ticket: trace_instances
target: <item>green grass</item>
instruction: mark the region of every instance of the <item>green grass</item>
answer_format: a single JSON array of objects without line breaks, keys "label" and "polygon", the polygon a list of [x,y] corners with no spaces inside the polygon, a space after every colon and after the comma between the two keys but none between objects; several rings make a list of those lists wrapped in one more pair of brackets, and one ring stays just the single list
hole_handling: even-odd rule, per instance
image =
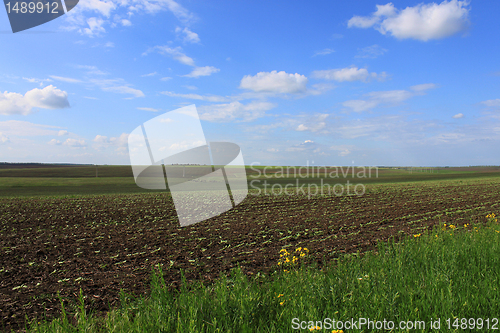
[{"label": "green grass", "polygon": [[[0,197],[64,196],[73,195],[144,193],[159,191],[143,189],[136,185],[132,173],[131,166],[99,166],[97,178],[95,166],[54,166],[26,168],[9,168],[8,164],[0,168]],[[302,178],[298,173],[294,175],[292,169],[288,177],[281,177],[272,173],[283,169],[286,176],[286,167],[277,167],[269,168],[264,172],[265,167],[247,166],[247,179],[250,189],[264,189],[265,185],[269,190],[274,184],[278,190],[292,183],[291,191],[295,186],[298,179],[299,186],[311,184],[321,185],[328,184],[332,186],[339,184],[345,185],[349,181],[351,185],[360,184],[369,185],[413,182],[451,180],[469,180],[500,177],[500,167],[466,168],[436,168],[434,173],[416,172],[411,173],[403,169],[379,168],[377,177],[373,169],[371,177],[359,178],[357,172],[363,169],[357,167],[354,179],[351,172],[344,167],[345,176],[338,168],[338,178],[333,178],[329,173],[326,177],[322,172],[318,178],[316,166],[314,177]],[[305,166],[302,171],[305,177]]]},{"label": "green grass", "polygon": [[32,177],[6,177],[0,179],[0,197],[22,197],[45,196],[91,195],[112,194],[145,193],[156,192],[159,190],[148,190],[138,187],[135,183],[133,177],[129,177],[69,178],[56,178],[44,177],[40,178]]},{"label": "green grass", "polygon": [[[305,322],[304,327],[310,325],[309,321],[320,321],[326,318],[344,321],[368,317],[371,321],[393,321],[397,332],[402,331],[398,327],[400,321],[423,321],[426,329],[414,329],[410,332],[431,331],[429,323],[440,318],[441,329],[432,331],[468,331],[462,326],[455,329],[452,324],[462,325],[461,318],[482,318],[484,331],[490,331],[500,314],[500,227],[492,217],[487,225],[467,226],[444,226],[417,237],[410,236],[398,244],[393,242],[379,244],[378,251],[361,256],[351,255],[322,270],[317,269],[314,265],[299,264],[286,267],[288,272],[284,271],[281,264],[273,275],[248,278],[236,269],[229,277],[222,277],[212,285],[188,284],[184,281],[179,292],[169,291],[162,278],[161,267],[152,274],[151,295],[147,298],[135,298],[123,294],[120,308],[112,311],[104,318],[96,318],[85,313],[81,296],[79,311],[50,323],[33,323],[30,332],[277,332],[292,332],[292,319],[297,318],[296,323]],[[360,332],[381,331],[364,328],[347,331]],[[486,327],[488,318],[490,329]]]}]

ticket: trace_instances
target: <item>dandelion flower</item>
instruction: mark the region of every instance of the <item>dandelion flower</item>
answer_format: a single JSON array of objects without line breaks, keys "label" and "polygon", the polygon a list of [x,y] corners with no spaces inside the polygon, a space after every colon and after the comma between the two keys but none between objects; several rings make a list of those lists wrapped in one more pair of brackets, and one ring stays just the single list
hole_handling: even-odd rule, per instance
[{"label": "dandelion flower", "polygon": [[317,330],[321,330],[321,327],[317,326],[315,326],[309,329],[311,331]]}]

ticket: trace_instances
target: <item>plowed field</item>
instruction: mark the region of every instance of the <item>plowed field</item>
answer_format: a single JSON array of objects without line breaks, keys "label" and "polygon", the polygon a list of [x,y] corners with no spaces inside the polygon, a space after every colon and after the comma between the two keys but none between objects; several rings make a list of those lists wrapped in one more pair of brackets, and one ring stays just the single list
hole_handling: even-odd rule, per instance
[{"label": "plowed field", "polygon": [[87,299],[88,309],[98,313],[118,305],[120,289],[138,295],[148,293],[150,272],[156,264],[163,264],[166,282],[174,288],[179,287],[182,269],[188,281],[199,279],[209,281],[239,265],[247,275],[275,271],[281,248],[301,246],[309,248],[311,256],[320,263],[344,254],[373,249],[377,243],[394,236],[417,233],[440,222],[456,224],[485,221],[486,213],[497,212],[500,204],[500,180],[493,178],[485,180],[413,183],[371,186],[363,196],[317,196],[310,199],[305,196],[249,195],[238,207],[221,215],[185,228],[180,228],[171,199],[167,193],[93,196],[83,196],[72,198],[0,198],[0,318],[5,330],[23,328],[26,314],[29,319],[58,316],[60,309],[58,292],[66,303],[73,303],[81,287]]}]

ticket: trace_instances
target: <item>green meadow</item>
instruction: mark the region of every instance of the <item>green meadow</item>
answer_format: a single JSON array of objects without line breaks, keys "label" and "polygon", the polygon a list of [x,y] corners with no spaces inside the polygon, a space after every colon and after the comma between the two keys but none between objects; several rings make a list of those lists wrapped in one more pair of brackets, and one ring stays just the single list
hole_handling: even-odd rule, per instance
[{"label": "green meadow", "polygon": [[[405,167],[355,167],[353,172],[353,166],[324,167],[314,166],[246,166],[246,175],[248,183],[250,189],[259,189],[270,188],[274,185],[283,187],[289,184],[315,184],[319,186],[323,185],[348,184],[376,184],[429,181],[478,179],[490,177],[500,177],[500,167],[409,168]],[[0,168],[0,197],[33,196],[56,196],[79,195],[159,192],[156,190],[148,190],[140,188],[135,184],[131,166],[95,166],[39,165],[35,167],[27,165],[3,164]],[[188,166],[185,168],[197,168],[197,166]]]}]

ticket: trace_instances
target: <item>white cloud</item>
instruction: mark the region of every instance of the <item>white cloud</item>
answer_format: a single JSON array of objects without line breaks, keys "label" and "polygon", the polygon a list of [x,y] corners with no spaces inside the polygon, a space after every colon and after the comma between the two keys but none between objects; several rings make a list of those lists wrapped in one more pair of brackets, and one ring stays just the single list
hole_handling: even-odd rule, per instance
[{"label": "white cloud", "polygon": [[4,115],[8,115],[19,114],[26,115],[32,112],[32,108],[33,106],[28,103],[25,99],[23,95],[16,93],[11,93],[5,92],[0,94],[0,114]]},{"label": "white cloud", "polygon": [[349,100],[343,103],[343,106],[350,108],[353,112],[360,112],[369,110],[378,106],[379,105],[396,105],[412,97],[419,95],[424,95],[426,90],[431,89],[437,86],[434,84],[423,84],[410,87],[414,91],[400,90],[373,92],[366,94],[367,99],[359,100]]},{"label": "white cloud", "polygon": [[152,73],[141,75],[141,77],[150,77],[154,76],[158,74],[157,72],[152,72]]},{"label": "white cloud", "polygon": [[120,146],[124,146],[128,145],[128,138],[129,134],[125,133],[123,133],[118,137],[112,137],[111,136],[110,141],[113,145]]},{"label": "white cloud", "polygon": [[107,136],[97,135],[96,136],[93,140],[94,142],[101,143],[109,143],[108,137]]},{"label": "white cloud", "polygon": [[165,91],[160,93],[171,97],[177,97],[189,99],[200,100],[214,102],[224,102],[228,100],[228,99],[222,96],[214,96],[208,95],[210,96],[204,96],[197,94],[184,94],[176,93],[168,91]]},{"label": "white cloud", "polygon": [[378,74],[374,72],[370,73],[368,71],[366,68],[359,68],[355,66],[345,68],[340,69],[322,70],[317,70],[312,73],[312,77],[321,79],[334,80],[340,82],[348,81],[350,82],[355,81],[359,81],[366,82],[370,79],[375,79],[384,80],[388,75],[384,72]]},{"label": "white cloud", "polygon": [[178,26],[175,30],[175,31],[178,36],[182,36],[184,42],[189,43],[199,43],[200,41],[200,39],[197,33],[193,32],[186,27],[183,29],[179,27]]},{"label": "white cloud", "polygon": [[341,104],[344,106],[352,109],[352,111],[356,112],[360,112],[368,110],[373,108],[377,106],[380,102],[376,100],[349,100]]},{"label": "white cloud", "polygon": [[66,145],[75,148],[83,148],[87,146],[86,141],[82,139],[78,139],[68,138],[67,140],[63,142],[63,145]]},{"label": "white cloud", "polygon": [[64,136],[69,134],[69,132],[65,130],[61,130],[58,132],[58,136]]},{"label": "white cloud", "polygon": [[89,36],[90,37],[98,36],[101,33],[105,32],[105,30],[103,26],[105,22],[103,19],[94,17],[90,17],[87,21],[88,28],[80,29],[81,33]]},{"label": "white cloud", "polygon": [[[121,78],[112,78],[108,79],[99,77],[100,78],[91,78],[87,82],[98,87],[103,91],[124,94],[129,94],[133,96],[128,98],[129,99],[136,97],[144,97],[145,95],[141,90],[133,88],[127,82]],[[104,74],[94,66],[78,66],[81,68],[90,69],[89,74],[96,72],[95,74],[99,75]]]},{"label": "white cloud", "polygon": [[106,42],[104,45],[105,48],[111,48],[115,47],[115,44],[112,42]]},{"label": "white cloud", "polygon": [[44,82],[50,82],[53,80],[49,79],[43,79],[31,78],[27,78],[23,77],[23,79],[31,83],[39,83],[40,86],[43,86]]},{"label": "white cloud", "polygon": [[[120,24],[123,26],[129,26],[133,23],[129,20],[134,14],[144,12],[148,14],[154,14],[158,12],[167,10],[171,12],[182,22],[186,24],[193,22],[196,16],[173,0],[86,0],[80,2],[66,17],[67,24],[61,29],[71,31],[77,31],[82,34],[87,35],[92,37],[105,32],[104,25],[108,24],[113,28]],[[116,14],[110,19],[112,13],[119,8],[125,8],[128,12],[128,19],[123,18]],[[85,18],[89,12],[94,17]]]},{"label": "white cloud", "polygon": [[75,9],[78,8],[78,10],[82,11],[86,10],[96,12],[104,16],[109,17],[112,10],[113,11],[116,7],[115,3],[112,1],[90,0],[87,0],[85,1],[80,1]]},{"label": "white cloud", "polygon": [[360,49],[358,49],[359,51],[358,55],[356,55],[356,58],[371,58],[373,59],[384,54],[387,50],[383,48],[376,44]]},{"label": "white cloud", "polygon": [[407,7],[402,10],[396,9],[392,3],[384,5],[376,5],[377,9],[372,15],[366,17],[358,16],[352,17],[348,22],[348,27],[367,28],[373,27],[378,31],[383,34],[389,33],[398,39],[406,39],[410,38],[425,41],[444,38],[465,30],[469,25],[468,15],[470,10],[468,7],[469,1],[448,0],[441,3],[419,4],[413,7]]},{"label": "white cloud", "polygon": [[158,52],[161,54],[165,55],[169,55],[174,59],[178,61],[183,64],[190,66],[195,66],[194,60],[182,52],[182,48],[180,47],[171,48],[171,47],[164,45],[166,46],[156,46],[149,49],[145,52],[144,51],[143,55],[146,55],[156,50]]},{"label": "white cloud", "polygon": [[70,106],[67,98],[68,94],[64,91],[62,91],[51,85],[41,89],[36,88],[29,91],[23,96],[22,94],[5,92],[0,94],[0,114],[5,115],[21,114],[26,115],[32,113],[32,108],[37,107],[47,109],[58,109],[65,108]]},{"label": "white cloud", "polygon": [[50,145],[61,145],[62,142],[58,140],[54,139],[50,140],[49,142],[46,142]]},{"label": "white cloud", "polygon": [[[162,46],[157,46],[150,48],[142,54],[144,56],[152,52],[156,51],[164,55],[168,55],[183,64],[190,66],[195,67],[190,74],[182,76],[187,77],[197,78],[201,76],[208,76],[212,74],[220,71],[220,69],[212,66],[208,66],[200,67],[196,66],[194,60],[190,57],[183,53],[182,47],[177,47],[173,48],[166,45]],[[164,78],[161,80],[167,80],[171,78]]]},{"label": "white cloud", "polygon": [[423,84],[411,86],[410,89],[416,92],[423,92],[427,90],[436,88],[437,86],[438,85],[431,83],[427,83],[429,84]]},{"label": "white cloud", "polygon": [[315,152],[319,152],[320,150],[317,145],[313,140],[306,140],[302,143],[298,144],[291,147],[286,148],[286,151],[291,152],[311,151]]},{"label": "white cloud", "polygon": [[164,123],[169,123],[173,122],[173,120],[169,118],[163,118],[158,120],[161,122]]},{"label": "white cloud", "polygon": [[335,52],[333,49],[327,48],[325,49],[324,49],[315,53],[313,56],[314,58],[314,56],[323,55],[327,55],[332,53]]},{"label": "white cloud", "polygon": [[318,114],[320,115],[310,116],[307,118],[307,122],[299,124],[296,128],[297,131],[306,131],[317,132],[325,128],[326,124],[325,120],[330,115],[326,114]]},{"label": "white cloud", "polygon": [[8,137],[1,132],[0,133],[0,144],[3,144],[8,142],[11,140]]},{"label": "white cloud", "polygon": [[173,0],[163,0],[167,7],[176,17],[178,19],[182,22],[187,23],[195,19],[195,16],[186,9]]},{"label": "white cloud", "polygon": [[55,80],[60,81],[71,83],[78,83],[83,82],[80,80],[71,78],[56,76],[50,75],[48,76]]},{"label": "white cloud", "polygon": [[338,156],[339,156],[343,157],[348,155],[351,154],[351,150],[349,148],[353,149],[352,148],[352,146],[348,145],[335,145],[328,148],[331,150],[338,151]]},{"label": "white cloud", "polygon": [[283,71],[279,72],[273,71],[271,72],[260,72],[253,76],[248,75],[243,77],[240,84],[240,88],[251,90],[255,92],[282,93],[299,93],[304,92],[308,89],[306,87],[308,80],[306,76],[297,73],[293,74],[289,74]]},{"label": "white cloud", "polygon": [[276,105],[270,102],[256,101],[251,102],[245,105],[237,101],[226,104],[221,104],[206,106],[201,106],[197,109],[200,111],[200,119],[209,121],[218,122],[231,121],[233,120],[250,121],[264,116],[266,111],[275,107]]},{"label": "white cloud", "polygon": [[0,130],[4,135],[13,136],[46,136],[50,135],[53,136],[57,136],[59,132],[60,127],[45,125],[40,125],[25,121],[11,120],[7,121],[0,122]]},{"label": "white cloud", "polygon": [[159,109],[144,107],[137,107],[137,109],[145,111],[156,112],[160,111],[159,110]]},{"label": "white cloud", "polygon": [[89,75],[105,75],[109,74],[109,73],[99,70],[96,66],[82,65],[77,65],[76,68],[88,70],[87,71],[86,73]]},{"label": "white cloud", "polygon": [[459,113],[455,115],[451,118],[458,119],[462,118],[465,116],[461,113]]},{"label": "white cloud", "polygon": [[214,73],[216,73],[220,71],[221,70],[212,66],[206,66],[204,67],[195,67],[191,73],[186,75],[182,75],[185,77],[197,78],[201,76],[208,76]]},{"label": "white cloud", "polygon": [[67,98],[68,96],[67,92],[62,91],[51,85],[50,85],[42,89],[35,88],[35,89],[29,91],[25,94],[25,98],[28,102],[28,103],[34,107],[38,107],[48,109],[58,109],[65,108],[70,106]]},{"label": "white cloud", "polygon": [[491,99],[493,100],[489,100],[481,102],[483,104],[489,107],[500,107],[500,99]]},{"label": "white cloud", "polygon": [[167,81],[172,79],[172,77],[164,77],[159,80],[163,81]]},{"label": "white cloud", "polygon": [[121,155],[127,153],[128,138],[129,134],[123,133],[118,137],[113,137],[107,138],[109,137],[101,135],[97,135],[93,140],[94,144],[91,146],[95,149],[101,151],[109,147],[114,147],[115,152]]},{"label": "white cloud", "polygon": [[140,90],[132,88],[128,86],[112,86],[110,87],[102,87],[102,90],[107,91],[123,94],[130,94],[134,96],[135,97],[145,97],[144,93]]},{"label": "white cloud", "polygon": [[314,89],[309,89],[308,92],[309,94],[314,95],[319,95],[328,91],[336,88],[337,87],[329,83],[316,83],[318,84],[313,84],[312,87]]}]

